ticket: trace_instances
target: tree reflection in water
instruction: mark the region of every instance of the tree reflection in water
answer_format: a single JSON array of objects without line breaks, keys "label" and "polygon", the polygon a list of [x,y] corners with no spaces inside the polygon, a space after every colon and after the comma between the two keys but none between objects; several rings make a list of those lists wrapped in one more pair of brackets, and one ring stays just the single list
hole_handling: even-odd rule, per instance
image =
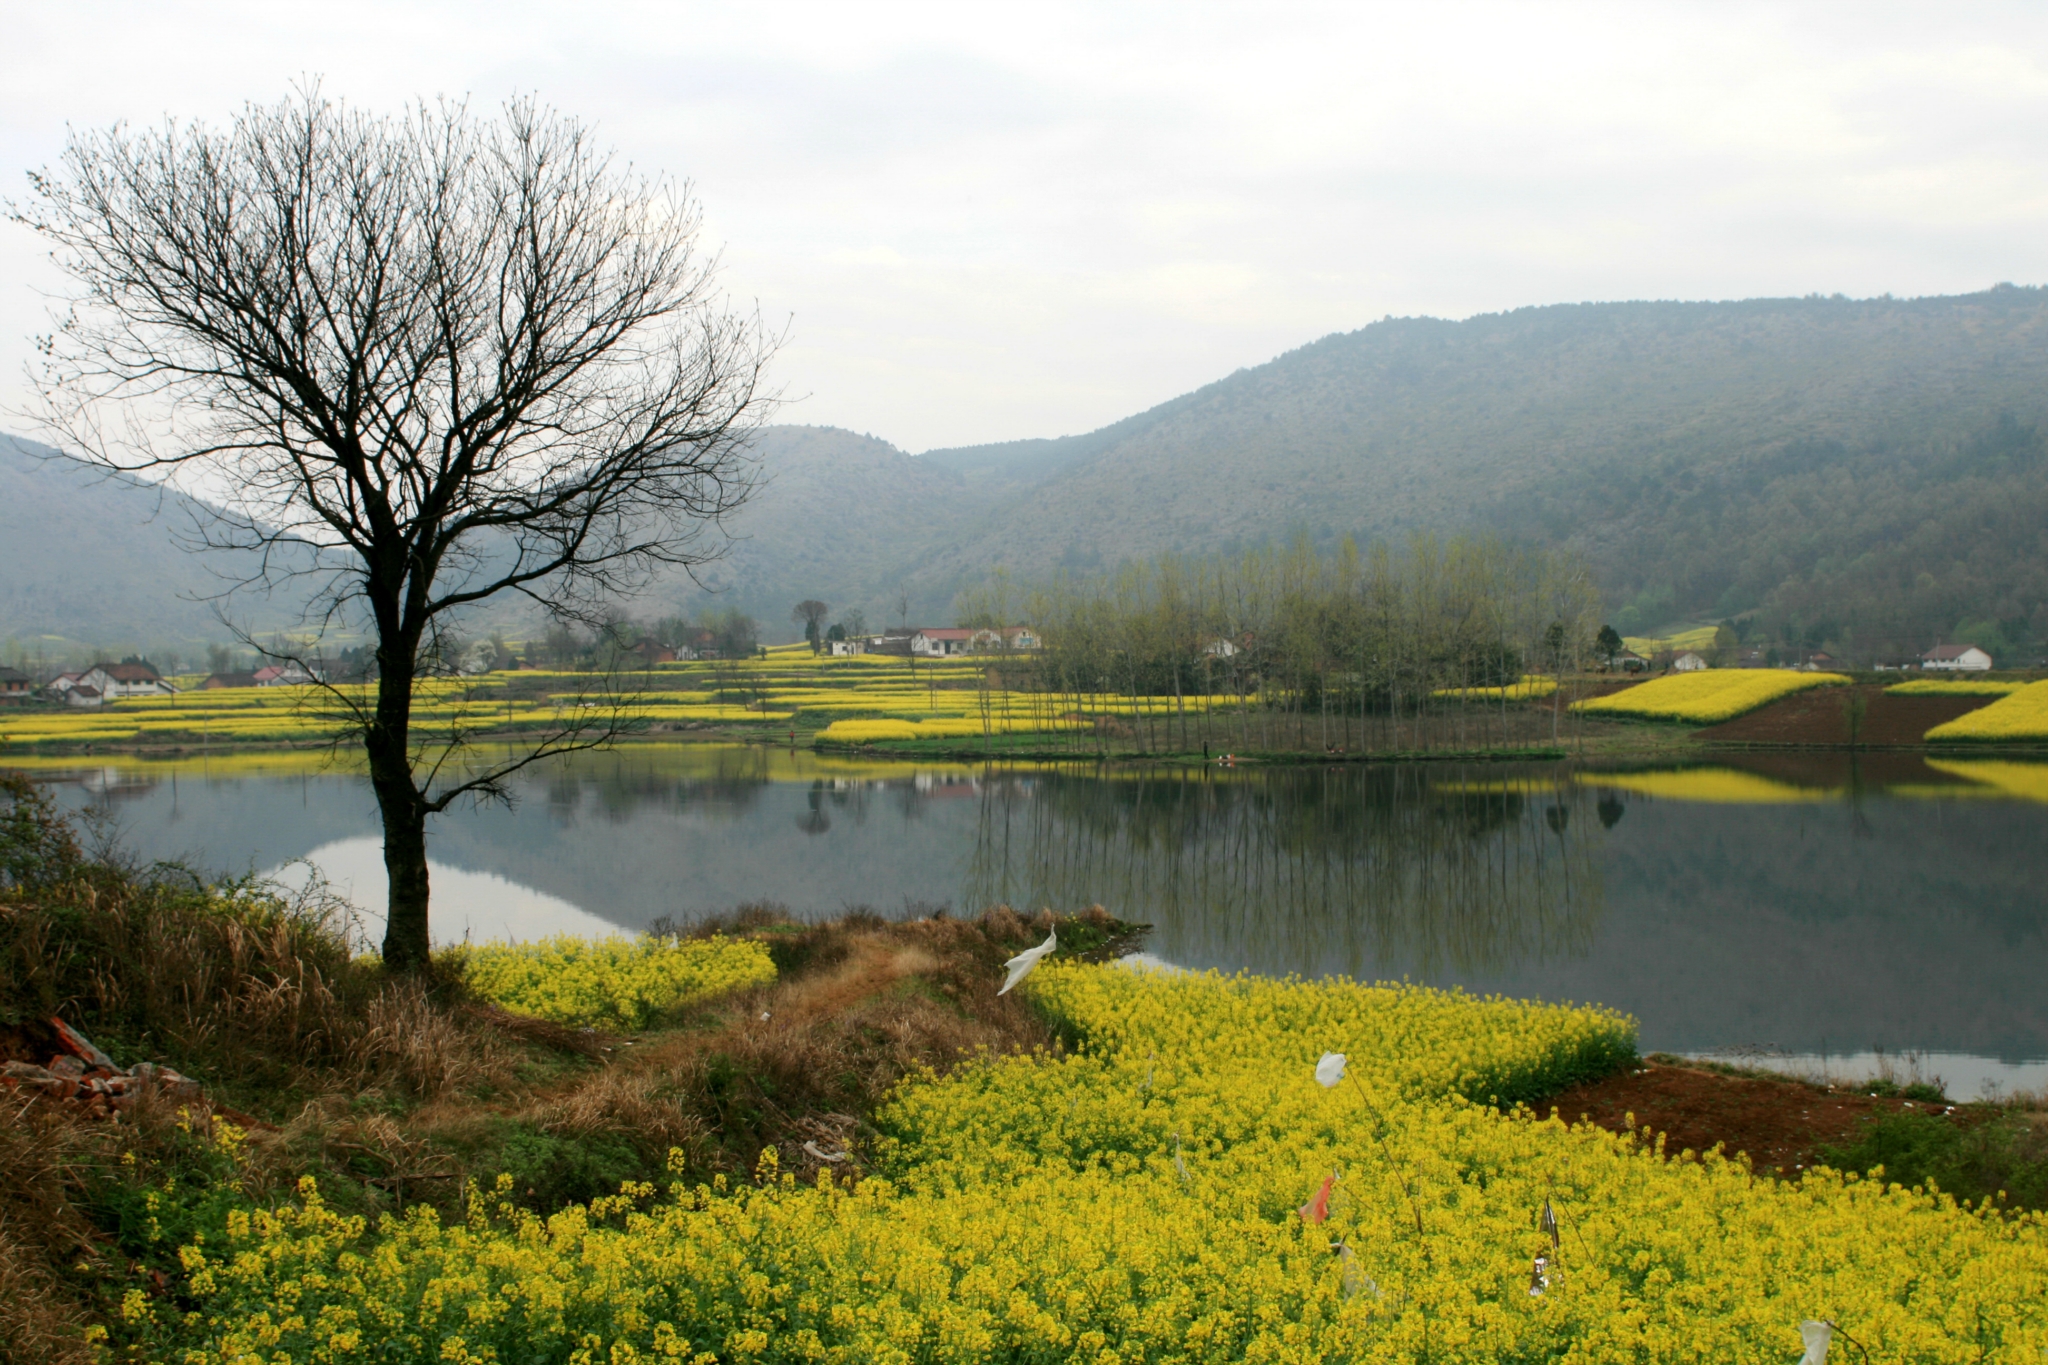
[{"label": "tree reflection in water", "polygon": [[1156,923],[1155,951],[1181,961],[1242,963],[1255,971],[1345,972],[1359,976],[1484,974],[1584,952],[1596,935],[1603,904],[1600,874],[1587,833],[1593,822],[1571,818],[1593,795],[1549,772],[1445,766],[1244,772],[1181,770],[993,775],[982,786],[979,828],[962,903],[1071,907],[1099,901],[1124,918]]}]

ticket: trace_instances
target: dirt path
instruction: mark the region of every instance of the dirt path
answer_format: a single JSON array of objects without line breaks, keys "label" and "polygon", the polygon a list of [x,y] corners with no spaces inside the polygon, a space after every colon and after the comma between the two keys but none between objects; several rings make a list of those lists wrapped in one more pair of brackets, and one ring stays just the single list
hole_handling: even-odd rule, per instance
[{"label": "dirt path", "polygon": [[1695,738],[1709,742],[1834,745],[1851,743],[1847,704],[1853,694],[1863,697],[1867,707],[1857,742],[1873,746],[1915,746],[1921,744],[1927,730],[1999,699],[1991,696],[1887,696],[1881,684],[1815,688],[1783,699],[1734,720],[1695,732]]}]

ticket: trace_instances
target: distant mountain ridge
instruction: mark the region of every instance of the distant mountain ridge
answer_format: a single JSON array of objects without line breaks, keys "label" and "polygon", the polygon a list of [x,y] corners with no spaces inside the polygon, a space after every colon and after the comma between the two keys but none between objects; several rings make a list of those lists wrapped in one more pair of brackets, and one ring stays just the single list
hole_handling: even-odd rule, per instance
[{"label": "distant mountain ridge", "polygon": [[[789,606],[807,596],[864,612],[870,622],[947,620],[956,593],[1001,567],[1023,581],[1165,553],[1233,552],[1303,534],[1320,543],[1475,529],[1579,548],[1594,567],[1619,628],[1636,634],[1673,620],[1753,614],[1769,627],[1897,653],[1971,627],[2019,644],[2048,637],[2048,290],[2002,286],[1976,295],[1912,299],[1768,299],[1721,303],[1633,302],[1532,307],[1457,321],[1394,318],[1319,340],[1088,434],[910,454],[884,441],[824,427],[772,426],[755,443],[765,484],[731,523],[731,552],[694,581],[673,577],[631,609],[650,615],[731,602],[761,619],[773,638],[793,637]],[[11,583],[16,555],[0,549],[0,583]]]},{"label": "distant mountain ridge", "polygon": [[978,516],[950,505],[900,584],[868,584],[852,574],[809,590],[859,599],[905,592],[926,616],[942,613],[956,591],[1001,565],[1024,580],[1169,552],[1233,551],[1303,533],[1320,542],[1475,529],[1579,547],[1593,565],[1622,629],[1645,630],[1683,616],[1717,618],[1756,610],[1774,624],[1902,651],[1975,619],[2036,640],[2048,634],[2048,481],[2041,434],[2048,419],[2048,290],[2004,286],[1976,295],[1905,300],[1824,298],[1560,305],[1451,321],[1397,318],[1323,339],[1097,431],[1074,437],[928,452],[920,458],[962,475]]},{"label": "distant mountain ridge", "polygon": [[[234,575],[254,568],[251,556],[193,554],[179,544],[210,513],[204,504],[176,492],[108,475],[60,458],[47,446],[0,434],[0,638],[31,650],[40,639],[60,651],[67,640],[117,653],[170,648],[188,651],[230,638],[215,616],[215,601]],[[232,605],[236,618],[258,629],[282,628],[295,618],[294,603],[242,592]]]}]

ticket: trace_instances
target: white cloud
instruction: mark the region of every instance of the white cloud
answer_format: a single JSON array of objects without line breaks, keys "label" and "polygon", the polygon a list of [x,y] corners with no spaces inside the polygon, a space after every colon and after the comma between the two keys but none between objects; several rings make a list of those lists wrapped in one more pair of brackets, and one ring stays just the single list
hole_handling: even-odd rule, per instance
[{"label": "white cloud", "polygon": [[[300,74],[322,73],[331,92],[386,109],[410,97],[468,93],[484,106],[526,90],[590,121],[638,165],[693,180],[726,253],[728,288],[794,326],[780,369],[798,420],[869,430],[910,448],[1087,430],[1310,339],[1394,312],[1458,316],[1533,303],[1602,298],[1950,292],[2048,278],[2048,13],[2020,6],[1530,5],[522,6],[490,4],[302,10],[273,6],[15,8],[0,69],[0,190],[19,195],[24,169],[54,160],[66,125],[228,115],[241,99],[273,100]],[[49,275],[23,232],[0,230],[0,397],[12,402]]]}]

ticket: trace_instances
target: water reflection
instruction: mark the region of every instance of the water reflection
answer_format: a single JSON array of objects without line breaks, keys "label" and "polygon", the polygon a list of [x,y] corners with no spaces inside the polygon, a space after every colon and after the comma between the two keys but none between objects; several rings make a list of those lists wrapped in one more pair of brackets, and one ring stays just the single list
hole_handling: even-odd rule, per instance
[{"label": "water reflection", "polygon": [[1104,777],[1058,774],[987,782],[964,894],[967,903],[1074,906],[1098,901],[1159,925],[1159,941],[1181,960],[1279,970],[1338,970],[1357,975],[1465,976],[1584,951],[1602,915],[1601,878],[1581,820],[1574,828],[1571,812],[1593,800],[1589,792],[1549,779],[1475,781],[1451,767],[1344,768],[1323,771],[1150,771]]},{"label": "water reflection", "polygon": [[[1734,1046],[1801,1055],[1920,1050],[2020,1062],[2048,1058],[2048,937],[2038,889],[2048,878],[2048,766],[2000,759],[1822,754],[1664,767],[1391,765],[1269,771],[885,764],[758,748],[648,745],[561,762],[529,776],[514,807],[454,812],[432,834],[438,936],[627,928],[767,898],[822,916],[852,905],[1080,906],[1096,902],[1157,926],[1150,950],[1184,966],[1419,980],[1540,998],[1600,1000],[1636,1015],[1646,1047],[1687,1050]],[[274,755],[211,765],[108,764],[46,771],[74,804],[102,813],[139,854],[223,870],[267,869],[310,856],[373,911],[383,887],[374,805],[361,777]]]}]

